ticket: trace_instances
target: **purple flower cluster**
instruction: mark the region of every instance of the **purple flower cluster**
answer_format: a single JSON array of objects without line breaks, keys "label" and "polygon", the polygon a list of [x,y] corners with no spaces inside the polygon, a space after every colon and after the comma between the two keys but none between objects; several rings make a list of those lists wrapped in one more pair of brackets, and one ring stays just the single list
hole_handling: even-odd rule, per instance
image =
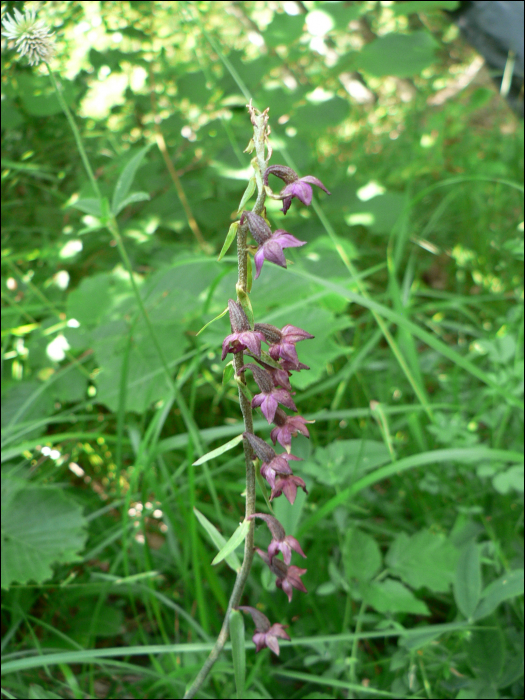
[{"label": "purple flower cluster", "polygon": [[[250,432],[244,432],[243,437],[260,463],[260,473],[271,488],[270,502],[282,493],[293,506],[299,487],[307,494],[305,482],[293,473],[290,462],[302,460],[291,453],[291,441],[299,433],[309,438],[308,423],[301,415],[288,415],[281,406],[297,414],[290,379],[294,371],[309,370],[308,366],[299,361],[296,344],[315,336],[289,323],[280,329],[270,324],[260,323],[251,324],[241,304],[230,299],[228,304],[232,331],[224,340],[222,346],[222,360],[229,353],[245,353],[256,362],[243,363],[237,373],[243,382],[245,372],[251,372],[259,390],[250,403],[253,408],[260,408],[268,423],[276,425],[269,434],[274,446],[278,442],[287,451],[279,454],[262,439]],[[291,564],[292,551],[306,558],[298,540],[287,534],[275,516],[255,512],[249,519],[259,518],[265,521],[273,538],[266,552],[260,549],[255,550],[276,577],[276,586],[284,591],[291,603],[293,588],[307,592],[300,578],[307,571]],[[299,240],[283,229],[272,231],[266,219],[254,212],[244,211],[238,225],[247,227],[257,245],[254,256],[256,272],[255,279],[259,277],[265,260],[286,268],[283,248],[304,246],[307,242]],[[263,175],[264,186],[268,192],[268,176],[272,174],[282,179],[286,185],[277,197],[283,200],[283,213],[287,212],[294,197],[308,206],[312,201],[312,183],[330,194],[321,182],[313,176],[299,177],[292,169],[281,165],[267,167]],[[239,610],[251,613],[256,629],[253,639],[257,652],[266,646],[279,655],[278,638],[289,639],[283,625],[276,623],[272,625],[262,613],[250,606],[239,606]],[[268,346],[268,351],[262,352],[262,342]],[[284,560],[277,558],[280,551]]]}]

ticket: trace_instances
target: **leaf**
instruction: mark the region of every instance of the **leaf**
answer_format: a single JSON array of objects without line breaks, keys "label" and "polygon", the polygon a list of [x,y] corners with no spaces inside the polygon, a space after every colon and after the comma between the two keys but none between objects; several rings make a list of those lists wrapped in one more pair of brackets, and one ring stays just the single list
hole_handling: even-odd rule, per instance
[{"label": "leaf", "polygon": [[102,217],[101,203],[98,198],[85,198],[83,199],[79,199],[69,204],[68,207],[73,208],[98,218]]},{"label": "leaf", "polygon": [[82,507],[73,501],[60,486],[44,487],[34,486],[24,481],[5,476],[2,479],[1,503],[3,518],[1,539],[2,557],[1,588],[8,588],[12,583],[25,584],[31,581],[41,584],[53,576],[53,565],[73,562],[81,559],[79,554],[84,548],[87,537],[87,523],[82,514]]},{"label": "leaf", "polygon": [[524,569],[516,569],[502,576],[485,588],[481,596],[482,600],[475,611],[473,616],[474,620],[478,620],[491,614],[498,607],[501,602],[523,594],[524,590]]},{"label": "leaf", "polygon": [[238,214],[241,214],[246,204],[252,196],[254,192],[256,187],[256,183],[255,176],[252,176],[249,181],[246,189],[241,199],[238,209]]},{"label": "leaf", "polygon": [[232,646],[232,656],[237,697],[241,699],[245,697],[244,692],[246,664],[245,635],[244,621],[243,614],[238,610],[232,610],[230,614],[229,626],[230,638]]},{"label": "leaf", "polygon": [[112,214],[115,216],[120,212],[125,202],[137,171],[142,161],[152,144],[149,144],[141,149],[132,157],[124,168],[117,182],[113,193],[113,197],[111,209]]},{"label": "leaf", "polygon": [[[219,550],[226,545],[226,541],[222,534],[217,529],[198,509],[194,507],[193,510],[200,523],[206,531],[212,541]],[[225,557],[225,560],[229,567],[235,572],[239,571],[241,564],[235,552],[234,552]]]},{"label": "leaf", "polygon": [[412,592],[400,582],[392,579],[385,579],[384,581],[371,583],[363,592],[363,596],[367,603],[373,607],[379,612],[391,614],[400,612],[423,615],[429,615],[430,613],[425,603],[417,598]]},{"label": "leaf", "polygon": [[229,249],[232,243],[236,236],[239,223],[237,220],[237,222],[233,222],[230,226],[226,237],[218,258],[218,262],[222,259]]},{"label": "leaf", "polygon": [[363,47],[356,58],[356,67],[374,76],[379,77],[390,75],[407,78],[418,75],[434,61],[435,51],[439,46],[434,38],[425,29],[408,34],[398,34],[393,32],[378,38]]},{"label": "leaf", "polygon": [[237,547],[243,542],[250,528],[251,522],[245,519],[237,528],[226,544],[221,549],[212,561],[212,565],[215,565],[219,563],[224,559],[232,555]]},{"label": "leaf", "polygon": [[280,45],[284,45],[288,47],[301,36],[304,24],[304,15],[288,15],[284,13],[279,14],[275,13],[272,21],[263,34],[266,45],[270,48],[274,48]]},{"label": "leaf", "polygon": [[344,557],[343,561],[346,579],[349,581],[353,579],[363,582],[369,581],[379,572],[382,562],[381,552],[377,543],[372,536],[356,528],[354,528],[346,533],[343,555]]},{"label": "leaf", "polygon": [[193,466],[197,466],[204,463],[209,461],[222,454],[228,451],[240,443],[243,438],[243,434],[237,436],[228,442],[200,457],[198,460],[193,463]]},{"label": "leaf", "polygon": [[463,615],[468,619],[470,619],[479,601],[481,593],[481,570],[479,552],[479,547],[474,541],[470,541],[466,546],[461,549],[459,556],[454,585],[454,595],[457,606]]},{"label": "leaf", "polygon": [[232,362],[229,362],[224,369],[222,383],[224,387],[230,381],[234,374],[234,370]]},{"label": "leaf", "polygon": [[150,200],[150,195],[145,192],[136,192],[129,195],[121,202],[117,211],[113,213],[116,215],[126,207],[130,204],[137,202]]},{"label": "leaf", "polygon": [[236,289],[238,298],[241,305],[248,319],[251,328],[253,329],[254,325],[254,315],[252,307],[250,298],[246,292],[237,285],[236,284]]},{"label": "leaf", "polygon": [[196,335],[200,335],[209,325],[221,318],[228,313],[228,306],[225,310],[218,315],[212,319],[201,328]]},{"label": "leaf", "polygon": [[450,584],[454,581],[458,556],[458,551],[444,535],[431,532],[427,530],[422,530],[411,537],[404,533],[399,534],[392,544],[386,556],[385,561],[392,574],[399,576],[405,583],[416,589],[425,586],[436,592],[444,592],[448,591]]}]

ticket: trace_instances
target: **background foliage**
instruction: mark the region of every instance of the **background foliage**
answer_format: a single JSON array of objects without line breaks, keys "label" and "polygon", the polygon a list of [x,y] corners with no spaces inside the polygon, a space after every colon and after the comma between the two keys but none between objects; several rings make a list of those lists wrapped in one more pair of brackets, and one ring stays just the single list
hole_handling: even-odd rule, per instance
[{"label": "background foliage", "polygon": [[[169,381],[111,234],[103,227],[76,145],[44,69],[30,69],[8,49],[2,55],[3,385],[2,557],[4,686],[6,697],[180,697],[214,641],[235,576],[225,562],[210,566],[217,549],[193,513],[194,506],[229,539],[243,516],[243,458],[238,448],[197,467],[193,461],[241,432],[235,385],[223,382],[220,343],[229,330],[226,317],[196,332],[224,309],[236,283],[235,259],[216,260],[249,178],[247,99],[270,111],[276,162],[319,177],[333,194],[311,208],[291,207],[285,226],[309,245],[291,253],[288,271],[267,264],[251,295],[258,320],[279,325],[292,322],[317,336],[299,354],[312,369],[297,376],[303,416],[317,419],[310,439],[293,442],[310,495],[299,494],[293,511],[279,498],[275,514],[307,552],[306,594],[295,593],[291,605],[256,562],[246,590],[246,604],[258,604],[271,620],[289,624],[292,643],[282,643],[280,660],[248,651],[247,697],[523,697],[523,465],[523,300],[522,125],[499,96],[477,54],[463,42],[444,9],[456,9],[456,2],[204,2],[35,2],[58,38],[54,67],[85,142],[102,194],[118,205],[119,186],[140,194],[121,210],[119,221],[136,282],[173,380]],[[203,697],[233,697],[235,685],[229,652],[217,663]],[[284,225],[278,202],[269,202],[268,215],[277,227]],[[264,524],[255,536],[265,546]]]}]

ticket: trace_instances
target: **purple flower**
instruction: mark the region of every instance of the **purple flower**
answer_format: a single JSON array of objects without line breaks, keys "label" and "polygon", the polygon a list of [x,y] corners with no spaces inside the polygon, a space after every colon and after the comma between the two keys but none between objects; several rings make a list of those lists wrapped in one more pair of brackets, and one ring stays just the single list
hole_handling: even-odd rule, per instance
[{"label": "purple flower", "polygon": [[242,306],[238,303],[230,299],[228,303],[231,326],[233,332],[224,339],[222,346],[222,361],[229,352],[235,353],[242,352],[247,348],[256,356],[260,356],[261,352],[261,341],[265,340],[264,336],[260,331],[250,330],[250,325]]},{"label": "purple flower", "polygon": [[291,436],[296,437],[298,432],[309,438],[309,432],[306,427],[306,423],[313,423],[316,421],[307,421],[301,416],[289,416],[281,409],[277,407],[273,421],[277,427],[272,429],[270,436],[274,445],[278,441],[289,453],[291,450]]},{"label": "purple flower", "polygon": [[292,536],[286,536],[285,531],[281,524],[274,516],[261,513],[256,513],[248,517],[248,521],[256,517],[263,519],[267,524],[272,536],[272,541],[268,548],[268,554],[270,563],[279,550],[283,553],[283,558],[286,564],[290,564],[292,549],[305,558],[307,557],[302,550],[297,540]]},{"label": "purple flower", "polygon": [[312,200],[312,191],[311,184],[323,189],[327,194],[331,194],[325,187],[319,179],[313,176],[307,176],[299,178],[296,172],[291,168],[281,165],[274,165],[267,168],[264,174],[264,184],[268,186],[268,177],[271,173],[284,181],[286,185],[281,191],[279,196],[283,201],[283,206],[282,210],[285,215],[291,204],[292,199],[296,197],[305,205],[310,205]]},{"label": "purple flower", "polygon": [[289,566],[275,557],[271,561],[268,554],[256,547],[257,553],[270,568],[277,578],[276,585],[286,593],[290,603],[292,598],[293,588],[306,592],[307,590],[302,582],[300,578],[307,570],[297,567],[293,565]]},{"label": "purple flower", "polygon": [[275,485],[275,478],[277,474],[282,475],[292,475],[292,470],[287,462],[292,461],[301,461],[303,459],[290,454],[278,454],[265,441],[249,432],[244,432],[243,436],[250,444],[255,453],[262,463],[261,470],[261,474],[273,489]]},{"label": "purple flower", "polygon": [[[284,361],[291,363],[295,369],[304,369],[308,367],[299,363],[295,343],[307,339],[313,339],[314,336],[299,328],[289,324],[286,325],[280,330],[270,324],[255,324],[254,329],[262,333],[269,346],[269,353],[273,360],[277,360],[282,357]],[[293,367],[289,366],[285,369],[290,369]]]},{"label": "purple flower", "polygon": [[[280,363],[283,368],[276,368],[269,365],[265,363],[261,360],[257,360],[271,376],[274,386],[279,386],[291,392],[292,390],[289,380],[291,373],[288,369],[284,368],[284,362]],[[303,366],[305,369],[306,367],[304,364]]]},{"label": "purple flower", "polygon": [[241,367],[241,370],[252,370],[255,381],[262,393],[255,395],[252,401],[252,408],[260,407],[269,424],[273,421],[275,413],[279,403],[297,412],[297,409],[288,391],[284,389],[275,387],[272,378],[271,374],[261,367],[252,363],[250,363]]},{"label": "purple flower", "polygon": [[279,229],[272,234],[270,227],[267,225],[263,218],[252,212],[244,211],[241,217],[240,223],[242,224],[246,218],[251,233],[259,245],[254,257],[256,269],[255,280],[259,276],[265,259],[284,268],[287,267],[283,249],[290,247],[299,247],[307,243],[299,240],[285,230]]},{"label": "purple flower", "polygon": [[[292,506],[293,505],[296,497],[298,487],[302,488],[305,493],[308,494],[305,483],[301,478],[291,474],[287,474],[279,473],[274,483],[269,500],[271,501],[279,496],[283,493]],[[262,467],[261,469],[261,475],[262,473]]]},{"label": "purple flower", "polygon": [[256,631],[252,639],[256,647],[256,653],[262,649],[267,647],[277,655],[279,655],[280,651],[277,637],[284,639],[290,640],[290,638],[284,629],[287,626],[280,623],[275,623],[271,626],[267,617],[257,609],[250,606],[239,606],[238,609],[250,613],[256,628]]}]

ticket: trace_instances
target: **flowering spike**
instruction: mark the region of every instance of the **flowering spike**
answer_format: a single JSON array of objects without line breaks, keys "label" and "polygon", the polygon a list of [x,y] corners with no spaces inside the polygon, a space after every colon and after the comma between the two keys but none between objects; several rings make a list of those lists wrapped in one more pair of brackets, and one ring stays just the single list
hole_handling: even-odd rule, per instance
[{"label": "flowering spike", "polygon": [[268,549],[268,554],[270,563],[279,550],[283,553],[283,558],[286,564],[290,564],[291,558],[291,551],[292,549],[305,558],[307,557],[302,550],[297,539],[291,536],[286,536],[284,529],[278,520],[274,516],[261,513],[256,513],[248,517],[249,520],[257,517],[264,520],[268,526],[272,535],[272,541]]},{"label": "flowering spike", "polygon": [[232,333],[225,338],[222,345],[222,361],[229,352],[236,353],[249,349],[252,354],[259,357],[261,353],[261,342],[265,340],[264,336],[260,331],[250,330],[250,325],[247,317],[241,305],[230,299],[228,303]]},{"label": "flowering spike", "polygon": [[293,565],[289,566],[274,556],[271,561],[269,555],[258,548],[255,549],[259,555],[277,577],[276,585],[284,591],[288,597],[289,602],[291,603],[293,588],[306,592],[307,590],[302,582],[300,577],[308,570],[297,567]]},{"label": "flowering spike", "polygon": [[294,197],[298,198],[301,202],[307,206],[311,204],[312,196],[312,184],[324,190],[329,195],[331,194],[319,179],[310,175],[299,178],[296,172],[286,166],[278,165],[274,165],[266,169],[263,179],[266,186],[268,183],[268,175],[272,174],[278,177],[284,181],[286,185],[281,191],[279,196],[283,201],[283,213],[286,214]]},{"label": "flowering spike", "polygon": [[237,609],[250,613],[256,628],[256,631],[252,639],[256,646],[256,653],[262,649],[267,647],[277,655],[279,655],[280,651],[277,637],[284,639],[289,640],[291,639],[283,629],[287,626],[280,623],[275,623],[271,626],[267,617],[257,609],[250,606],[239,606]]},{"label": "flowering spike", "polygon": [[273,423],[278,427],[273,428],[270,435],[272,441],[275,446],[277,440],[289,453],[291,450],[291,437],[296,437],[298,432],[309,438],[309,432],[306,427],[306,423],[313,423],[316,421],[307,421],[301,416],[288,416],[282,409],[278,407],[274,415]]}]

